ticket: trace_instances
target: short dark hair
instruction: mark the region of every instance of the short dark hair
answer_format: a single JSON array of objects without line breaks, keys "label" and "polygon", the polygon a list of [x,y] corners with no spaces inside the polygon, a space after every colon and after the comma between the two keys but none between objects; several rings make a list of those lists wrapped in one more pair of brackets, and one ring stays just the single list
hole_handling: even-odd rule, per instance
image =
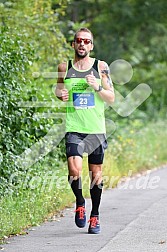
[{"label": "short dark hair", "polygon": [[74,36],[74,42],[76,38],[78,33],[81,32],[86,32],[91,34],[92,42],[93,44],[93,35],[91,31],[87,28],[83,27],[84,28],[79,28],[81,29],[77,30]]}]

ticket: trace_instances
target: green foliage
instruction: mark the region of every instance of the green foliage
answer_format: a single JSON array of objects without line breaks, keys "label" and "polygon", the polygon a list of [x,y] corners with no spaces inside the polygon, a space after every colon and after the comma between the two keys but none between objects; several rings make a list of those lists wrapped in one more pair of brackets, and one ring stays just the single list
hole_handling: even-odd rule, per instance
[{"label": "green foliage", "polygon": [[[55,109],[49,108],[34,108],[31,104],[40,101],[53,101],[55,98],[52,89],[54,83],[43,77],[45,72],[53,72],[57,71],[57,64],[63,59],[68,57],[70,50],[65,38],[60,30],[58,21],[61,15],[65,15],[65,9],[68,1],[48,1],[44,0],[38,1],[18,1],[4,2],[0,4],[0,11],[1,33],[2,35],[0,39],[1,45],[0,54],[1,52],[1,98],[1,112],[0,125],[1,129],[0,148],[0,160],[1,164],[0,173],[0,195],[16,192],[17,194],[17,189],[8,183],[11,175],[21,171],[22,176],[26,176],[28,171],[22,172],[23,168],[18,166],[17,158],[27,149],[44,137],[55,123],[55,118],[35,117],[33,113],[42,113],[44,112],[49,114],[55,111]],[[30,177],[38,173],[36,167],[31,168]],[[59,146],[56,155],[64,156]],[[17,185],[20,179],[18,175],[13,182]],[[30,107],[24,107],[24,102],[30,101]],[[41,78],[33,79],[36,73]],[[39,168],[43,170],[42,166],[39,162]]]},{"label": "green foliage", "polygon": [[118,128],[110,140],[110,144],[105,156],[105,160],[103,170],[103,174],[105,178],[104,183],[106,187],[111,187],[116,185],[120,181],[122,177],[132,176],[137,173],[137,174],[150,169],[150,170],[163,164],[166,164],[166,160],[167,152],[165,146],[166,146],[167,136],[166,121],[160,121],[148,123],[143,125],[143,120],[135,119],[131,120],[128,126],[123,126],[118,124]]},{"label": "green foliage", "polygon": [[[7,195],[3,198],[0,199],[0,240],[7,236],[17,234],[24,234],[27,228],[31,226],[38,225],[46,219],[52,213],[56,213],[68,204],[69,206],[69,201],[72,201],[73,197],[72,192],[70,195],[67,189],[67,184],[68,186],[66,171],[66,167],[59,163],[60,167],[55,167],[50,165],[50,163],[47,164],[48,160],[43,163],[43,166],[46,168],[45,175],[38,171],[32,178],[28,173],[26,177],[20,177],[20,184],[22,184],[22,187],[20,187],[17,194]],[[63,185],[64,187],[62,190],[59,178],[62,178],[63,175],[65,177]],[[36,170],[40,168],[38,164]],[[31,170],[34,172],[35,167]],[[54,159],[52,159],[52,163],[54,163]],[[67,192],[69,196],[66,198]]]},{"label": "green foliage", "polygon": [[[25,118],[31,118],[33,112],[31,109],[26,111],[26,109],[18,108],[17,103],[19,98],[22,91],[22,87],[27,84],[26,73],[28,67],[30,63],[30,58],[32,61],[33,53],[32,48],[26,49],[27,45],[26,46],[22,40],[23,35],[19,34],[16,36],[12,36],[8,30],[2,28],[1,33],[0,42],[1,46],[0,51],[0,73],[1,99],[0,124],[0,129],[1,133],[0,140],[0,153],[1,159],[0,174],[1,180],[0,186],[3,187],[4,183],[10,175],[13,172],[17,170],[17,166],[15,163],[15,157],[34,141],[32,135],[30,135],[30,129],[28,124],[25,124]],[[1,192],[3,192],[1,187]]]},{"label": "green foliage", "polygon": [[[24,108],[19,106],[19,101],[32,101],[35,97],[35,91],[32,87],[31,79],[28,70],[34,57],[34,52],[31,45],[24,42],[25,40],[24,34],[19,34],[12,35],[7,28],[1,30],[0,44],[1,42],[0,56],[1,60],[0,69],[0,84],[1,90],[0,95],[1,99],[0,122],[0,129],[1,133],[0,138],[0,195],[11,193],[13,193],[13,188],[9,183],[10,178],[14,173],[22,171],[22,167],[20,167],[17,161],[18,156],[22,154],[22,152],[28,148],[46,134],[48,130],[53,124],[53,120],[41,120],[38,118],[33,117],[35,110],[34,108]],[[18,177],[15,181],[16,184],[20,182]],[[27,171],[23,171],[25,176]],[[34,174],[36,171],[34,168]]]},{"label": "green foliage", "polygon": [[55,71],[57,64],[63,59],[68,57],[69,51],[69,47],[63,34],[60,30],[59,18],[65,15],[65,11],[66,5],[68,1],[57,1],[45,0],[35,1],[31,0],[21,1],[18,0],[10,2],[10,8],[7,3],[1,4],[0,9],[1,18],[1,22],[4,26],[8,26],[12,34],[14,34],[21,30],[25,35],[24,40],[28,43],[32,44],[35,49],[35,54],[37,61],[33,62],[32,71],[37,71],[41,72],[46,71]]}]

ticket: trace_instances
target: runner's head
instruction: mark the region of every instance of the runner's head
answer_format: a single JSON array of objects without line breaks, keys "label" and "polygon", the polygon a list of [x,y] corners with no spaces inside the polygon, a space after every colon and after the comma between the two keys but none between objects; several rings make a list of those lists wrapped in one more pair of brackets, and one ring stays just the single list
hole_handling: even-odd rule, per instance
[{"label": "runner's head", "polygon": [[93,51],[93,35],[91,31],[87,28],[81,28],[75,33],[74,38],[74,40],[72,45],[75,51],[77,57],[80,58],[84,58],[89,54],[92,49]]},{"label": "runner's head", "polygon": [[92,45],[93,43],[93,35],[91,31],[87,28],[83,27],[84,28],[79,28],[81,29],[77,30],[74,36],[74,42],[76,40],[78,33],[82,32],[89,33],[91,37]]}]

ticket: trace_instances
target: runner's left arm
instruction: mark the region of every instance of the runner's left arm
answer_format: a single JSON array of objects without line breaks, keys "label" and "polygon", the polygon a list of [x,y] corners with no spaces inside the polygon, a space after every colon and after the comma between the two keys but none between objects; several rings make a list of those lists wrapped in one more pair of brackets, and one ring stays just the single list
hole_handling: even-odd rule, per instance
[{"label": "runner's left arm", "polygon": [[107,63],[103,61],[100,61],[99,67],[100,69],[102,80],[102,87],[103,89],[99,92],[98,93],[101,98],[106,102],[110,104],[114,102],[115,97],[113,84],[110,76],[110,71],[109,67]]}]

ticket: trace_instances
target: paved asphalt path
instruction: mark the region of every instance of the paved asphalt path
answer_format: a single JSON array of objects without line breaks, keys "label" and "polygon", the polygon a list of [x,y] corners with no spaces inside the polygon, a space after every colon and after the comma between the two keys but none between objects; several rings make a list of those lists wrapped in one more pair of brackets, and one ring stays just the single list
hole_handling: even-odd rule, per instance
[{"label": "paved asphalt path", "polygon": [[[167,167],[162,167],[162,168],[134,178],[126,181],[114,189],[109,189],[103,192],[101,205],[100,209],[101,215],[100,214],[101,232],[99,235],[87,234],[88,224],[82,229],[77,228],[74,223],[74,208],[68,208],[63,211],[63,216],[56,217],[54,221],[47,222],[31,230],[28,235],[15,237],[9,239],[9,244],[3,245],[4,251],[11,252],[111,252],[167,252]],[[89,219],[90,205],[90,199],[86,199],[87,212],[87,216]]]}]

